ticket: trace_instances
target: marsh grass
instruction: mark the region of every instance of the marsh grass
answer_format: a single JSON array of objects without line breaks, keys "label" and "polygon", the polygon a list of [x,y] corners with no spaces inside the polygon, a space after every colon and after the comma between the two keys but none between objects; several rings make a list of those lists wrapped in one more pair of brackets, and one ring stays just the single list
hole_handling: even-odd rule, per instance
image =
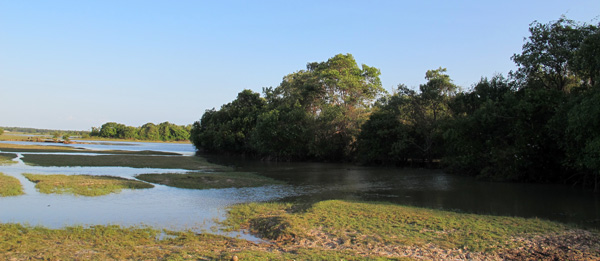
[{"label": "marsh grass", "polygon": [[[343,251],[329,251],[317,249],[307,249],[290,252],[281,251],[277,246],[269,244],[258,244],[243,240],[208,234],[198,234],[191,232],[177,232],[135,227],[125,228],[116,225],[84,227],[78,226],[61,229],[51,229],[40,227],[34,227],[17,224],[0,224],[0,260],[29,260],[33,259],[44,260],[230,260],[233,255],[238,256],[240,260],[363,260],[366,258],[354,257],[351,252]],[[373,257],[371,260],[379,260]]]},{"label": "marsh grass", "polygon": [[9,165],[17,163],[18,162],[14,161],[12,160],[17,157],[17,155],[12,153],[0,153],[0,165]]},{"label": "marsh grass", "polygon": [[189,156],[161,156],[139,155],[65,155],[40,154],[25,154],[22,159],[25,163],[42,166],[113,166],[122,167],[145,168],[163,168],[195,170],[210,170],[225,169],[225,167],[207,162],[204,158]]},{"label": "marsh grass", "polygon": [[195,189],[228,188],[237,187],[235,188],[246,187],[256,187],[270,185],[283,184],[285,183],[270,178],[258,175],[254,173],[240,172],[217,172],[213,173],[191,172],[192,173],[180,174],[173,173],[157,174],[145,174],[137,175],[136,178],[149,182],[159,184],[180,188]]},{"label": "marsh grass", "polygon": [[508,249],[520,246],[517,237],[552,233],[566,230],[567,226],[557,223],[536,219],[468,214],[383,203],[367,203],[332,200],[320,202],[305,210],[296,211],[293,204],[285,203],[253,203],[233,206],[230,210],[225,225],[234,230],[245,228],[262,237],[283,242],[297,242],[302,239],[337,248],[352,246],[378,246],[383,249],[393,246],[419,246],[423,247],[428,243],[444,249],[462,249],[478,252],[487,252],[499,249]]},{"label": "marsh grass", "polygon": [[20,182],[17,178],[0,173],[0,196],[3,197],[12,196],[16,196],[24,194],[23,189],[23,188]]},{"label": "marsh grass", "polygon": [[23,174],[27,179],[37,184],[35,186],[39,191],[41,193],[50,194],[54,193],[59,194],[64,194],[62,193],[86,196],[97,196],[106,195],[112,193],[117,193],[124,189],[141,189],[154,187],[153,185],[144,182],[116,177],[104,176],[76,175],[47,175]]}]

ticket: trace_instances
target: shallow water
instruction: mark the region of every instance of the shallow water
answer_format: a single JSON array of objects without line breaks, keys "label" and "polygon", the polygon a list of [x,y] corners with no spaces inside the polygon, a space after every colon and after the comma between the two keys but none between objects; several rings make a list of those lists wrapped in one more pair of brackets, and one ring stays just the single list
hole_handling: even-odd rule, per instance
[{"label": "shallow water", "polygon": [[[204,155],[214,162],[236,167],[237,171],[249,171],[287,182],[289,185],[270,186],[257,188],[194,190],[175,188],[155,184],[154,189],[124,190],[120,193],[97,197],[39,194],[33,184],[23,177],[21,173],[48,174],[74,174],[107,175],[129,178],[145,173],[187,172],[182,169],[160,169],[117,167],[49,167],[29,166],[21,162],[10,165],[0,166],[0,172],[17,177],[24,186],[26,195],[0,198],[0,222],[15,222],[57,228],[69,225],[117,224],[126,226],[143,225],[174,230],[210,231],[217,226],[215,221],[224,219],[227,206],[239,203],[265,201],[315,202],[320,200],[335,199],[379,201],[472,213],[542,218],[600,228],[600,195],[567,186],[486,182],[467,177],[449,175],[437,170],[360,167],[344,164],[310,163],[270,163],[209,155]],[[190,144],[126,142],[64,145],[101,150],[150,150],[174,152],[189,155],[193,154],[195,148]],[[237,233],[228,234],[258,241],[255,237]]]},{"label": "shallow water", "polygon": [[285,201],[310,202],[332,199],[391,202],[399,204],[480,214],[526,217],[535,217],[596,228],[600,228],[600,194],[564,185],[510,183],[481,181],[474,178],[447,174],[440,170],[364,167],[346,164],[306,163],[271,163],[209,155],[205,155],[212,162],[236,166],[236,170],[257,172],[263,175],[284,181],[305,192],[284,198]]},{"label": "shallow water", "polygon": [[[290,186],[270,186],[255,188],[240,188],[199,190],[183,189],[154,184],[155,188],[132,190],[124,190],[119,193],[95,197],[90,197],[59,194],[41,194],[35,188],[35,184],[24,178],[23,173],[44,174],[58,174],[73,175],[77,174],[98,175],[107,175],[133,179],[139,174],[150,173],[184,173],[190,171],[182,169],[133,168],[127,167],[53,167],[31,166],[24,163],[19,159],[26,153],[17,153],[16,163],[0,166],[0,172],[18,178],[23,185],[25,194],[21,196],[0,198],[0,222],[12,222],[56,228],[75,225],[97,225],[116,224],[126,226],[151,226],[158,229],[205,231],[239,237],[259,241],[255,237],[239,233],[227,233],[219,231],[216,221],[223,220],[228,206],[239,203],[276,200],[292,195],[295,189]],[[179,145],[166,148],[172,152],[186,152]],[[136,150],[148,150],[148,147],[160,147],[153,145],[148,146],[143,145],[134,145]],[[114,149],[113,145],[103,145],[102,149]]]}]

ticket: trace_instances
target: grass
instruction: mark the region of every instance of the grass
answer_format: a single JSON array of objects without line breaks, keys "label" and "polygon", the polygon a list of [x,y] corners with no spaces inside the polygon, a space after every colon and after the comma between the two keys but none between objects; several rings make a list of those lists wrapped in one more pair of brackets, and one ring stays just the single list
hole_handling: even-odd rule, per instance
[{"label": "grass", "polygon": [[191,172],[193,173],[179,174],[173,174],[169,173],[163,174],[145,174],[137,175],[136,178],[149,182],[159,184],[180,188],[195,189],[228,188],[237,187],[235,188],[246,187],[255,187],[278,184],[283,184],[282,182],[252,173],[242,172],[219,172],[213,173]]},{"label": "grass", "polygon": [[[136,227],[124,228],[116,225],[84,227],[79,226],[60,229],[51,229],[13,224],[0,224],[0,260],[42,259],[47,260],[77,259],[88,260],[228,260],[235,254],[240,260],[404,260],[411,257],[440,260],[451,259],[544,259],[553,260],[557,255],[549,255],[534,246],[519,247],[516,238],[558,233],[572,229],[562,224],[532,219],[486,216],[402,206],[385,203],[372,203],[337,201],[325,201],[309,206],[303,206],[286,203],[253,203],[234,206],[230,210],[225,224],[234,229],[247,228],[275,242],[269,243],[254,243],[243,240],[214,235],[167,231]],[[578,248],[581,244],[567,240],[559,250],[569,255],[558,255],[559,260],[590,260],[600,258],[600,237],[597,232],[586,232],[580,240],[589,248],[582,250]],[[497,251],[511,251],[515,249],[517,255],[493,255]],[[405,249],[412,249],[417,254],[410,256],[396,253]],[[439,246],[440,252],[432,256],[425,255],[433,249],[432,245]],[[453,251],[460,254],[455,256],[444,254]]]},{"label": "grass", "polygon": [[116,177],[102,176],[78,175],[48,175],[22,174],[28,179],[36,184],[35,186],[41,193],[50,194],[54,193],[61,194],[65,193],[70,194],[86,196],[97,196],[106,195],[112,193],[117,193],[124,189],[136,189],[151,188],[155,186],[144,182]]},{"label": "grass", "polygon": [[228,219],[223,223],[231,229],[236,230],[242,228],[248,229],[261,237],[289,244],[303,240],[321,245],[327,245],[336,249],[354,248],[358,251],[368,252],[369,246],[385,250],[389,250],[396,246],[408,246],[425,248],[432,245],[441,249],[461,249],[477,252],[492,252],[498,249],[510,249],[522,246],[517,237],[528,236],[560,232],[569,229],[564,225],[544,220],[469,214],[397,205],[386,203],[372,203],[352,202],[332,200],[320,202],[308,208],[301,207],[287,203],[253,203],[233,206],[230,210]]},{"label": "grass", "polygon": [[278,250],[276,246],[264,244],[260,245],[243,240],[208,234],[197,234],[190,232],[182,232],[162,231],[149,228],[124,228],[117,226],[68,227],[63,229],[49,229],[41,227],[33,227],[16,224],[0,224],[0,260],[23,260],[27,259],[54,260],[230,260],[234,254],[241,260],[340,260],[340,257],[346,257],[350,260],[357,260],[345,253],[336,251],[299,251],[299,253],[287,253]]},{"label": "grass", "polygon": [[8,153],[0,153],[0,166],[2,165],[6,165],[15,164],[16,162],[12,160],[18,156],[16,154]]},{"label": "grass", "polygon": [[0,196],[3,197],[12,196],[16,196],[24,194],[22,186],[18,179],[11,176],[8,176],[2,173],[0,173]]},{"label": "grass", "polygon": [[224,167],[219,165],[208,163],[204,158],[189,156],[161,156],[139,155],[98,155],[94,156],[80,155],[62,155],[40,154],[25,154],[22,159],[25,163],[42,166],[111,166],[141,168],[165,168],[195,170],[204,170],[209,169],[213,170],[220,169],[224,169]]}]

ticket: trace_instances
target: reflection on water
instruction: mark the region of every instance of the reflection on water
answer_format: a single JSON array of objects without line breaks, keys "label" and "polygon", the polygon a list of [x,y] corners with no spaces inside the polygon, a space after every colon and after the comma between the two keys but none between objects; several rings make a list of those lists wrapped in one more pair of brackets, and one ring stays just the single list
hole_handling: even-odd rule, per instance
[{"label": "reflection on water", "polygon": [[527,217],[534,217],[578,224],[583,226],[600,228],[600,195],[577,188],[561,185],[508,183],[479,181],[473,178],[446,174],[440,170],[363,167],[345,164],[295,163],[269,163],[204,155],[214,162],[237,166],[238,171],[254,171],[266,176],[285,181],[307,193],[293,195],[282,200],[290,201],[313,202],[330,199],[339,199],[390,202],[400,204],[472,213]]}]

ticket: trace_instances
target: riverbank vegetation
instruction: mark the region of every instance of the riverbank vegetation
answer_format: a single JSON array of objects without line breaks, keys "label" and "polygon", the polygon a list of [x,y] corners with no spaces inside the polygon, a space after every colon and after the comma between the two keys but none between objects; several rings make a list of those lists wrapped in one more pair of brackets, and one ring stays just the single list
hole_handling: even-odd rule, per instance
[{"label": "riverbank vegetation", "polygon": [[600,104],[596,101],[600,100],[600,48],[600,25],[580,23],[562,18],[545,24],[537,22],[532,23],[521,53],[512,57],[518,68],[506,76],[496,75],[490,78],[485,77],[465,91],[453,83],[445,68],[432,69],[425,73],[425,83],[413,89],[401,84],[392,94],[387,93],[381,88],[379,69],[365,65],[359,67],[351,54],[339,54],[323,62],[309,63],[305,69],[285,76],[279,87],[263,89],[263,96],[248,90],[241,91],[235,100],[218,109],[207,110],[191,129],[191,140],[200,151],[242,154],[273,160],[351,161],[368,164],[391,164],[401,166],[441,166],[450,172],[492,180],[536,182],[562,182],[600,190]]},{"label": "riverbank vegetation", "polygon": [[113,139],[144,140],[145,141],[188,141],[191,125],[185,126],[178,125],[167,122],[164,122],[157,125],[153,123],[147,123],[139,127],[126,126],[126,125],[114,122],[107,122],[99,128],[93,126],[89,136],[93,138],[97,137]]},{"label": "riverbank vegetation", "polygon": [[117,177],[107,176],[77,175],[63,175],[59,174],[53,175],[42,175],[26,173],[22,175],[35,184],[35,188],[41,193],[48,194],[69,194],[85,196],[100,196],[119,192],[125,189],[142,189],[155,187],[152,185],[144,182]]},{"label": "riverbank vegetation", "polygon": [[600,258],[600,235],[595,231],[586,231],[553,222],[531,219],[465,214],[380,203],[369,203],[338,201],[324,201],[311,206],[302,206],[280,203],[251,203],[232,207],[225,222],[233,229],[246,227],[270,242],[260,243],[214,235],[185,232],[162,231],[149,228],[124,228],[116,226],[69,227],[61,229],[51,229],[13,224],[0,224],[0,259],[23,259],[28,258],[51,259],[164,259],[227,260],[236,255],[240,260],[388,260],[421,259],[439,260],[450,259],[493,260],[507,259],[592,260]]},{"label": "riverbank vegetation", "polygon": [[135,178],[148,182],[174,187],[192,189],[209,189],[255,187],[283,184],[283,182],[279,181],[253,173],[243,172],[214,172],[210,173],[202,172],[189,172],[184,174],[178,173],[144,174],[137,175]]},{"label": "riverbank vegetation", "polygon": [[18,179],[11,176],[8,176],[2,173],[0,173],[0,197],[15,196],[21,195],[24,194],[22,185]]}]

